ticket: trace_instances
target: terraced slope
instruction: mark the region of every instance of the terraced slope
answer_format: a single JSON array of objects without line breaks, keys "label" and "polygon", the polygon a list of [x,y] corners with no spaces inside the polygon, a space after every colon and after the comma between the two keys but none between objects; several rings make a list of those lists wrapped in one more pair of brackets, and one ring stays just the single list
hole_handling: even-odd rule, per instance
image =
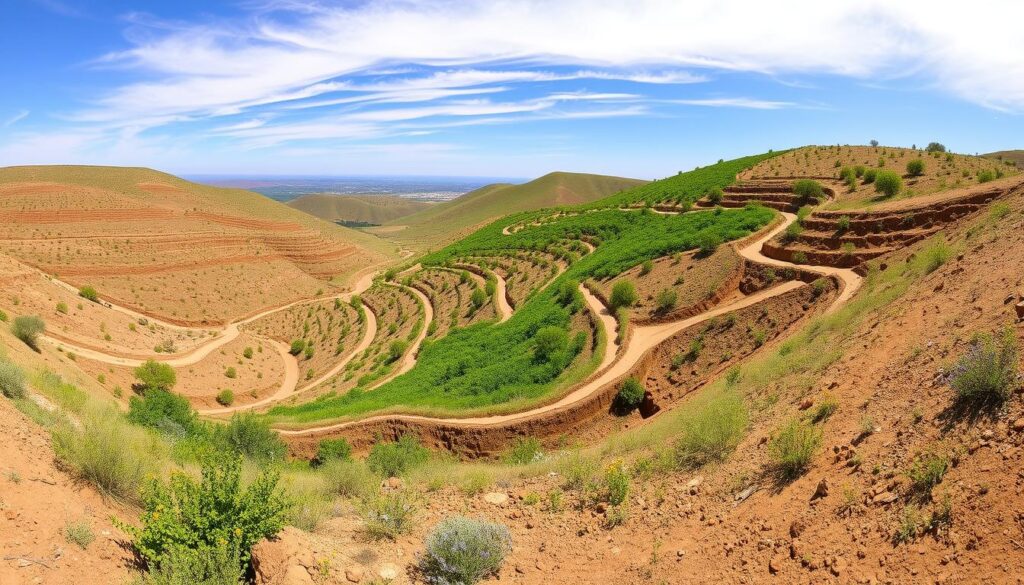
[{"label": "terraced slope", "polygon": [[601,175],[555,172],[521,185],[499,184],[486,186],[466,194],[452,201],[436,205],[424,211],[389,222],[387,226],[373,231],[388,239],[419,250],[436,248],[465,236],[484,224],[507,214],[550,207],[573,205],[592,202],[645,183],[639,180]]},{"label": "terraced slope", "polygon": [[0,252],[76,286],[92,285],[103,299],[170,322],[187,325],[217,325],[264,309],[336,289],[355,274],[391,259],[391,249],[377,238],[322,221],[257,194],[239,189],[223,189],[194,184],[154,170],[135,168],[49,166],[0,168]]},{"label": "terraced slope", "polygon": [[308,194],[287,202],[288,206],[325,220],[333,222],[358,222],[379,225],[426,210],[437,204],[430,202],[418,201],[403,197],[378,195],[356,195]]}]

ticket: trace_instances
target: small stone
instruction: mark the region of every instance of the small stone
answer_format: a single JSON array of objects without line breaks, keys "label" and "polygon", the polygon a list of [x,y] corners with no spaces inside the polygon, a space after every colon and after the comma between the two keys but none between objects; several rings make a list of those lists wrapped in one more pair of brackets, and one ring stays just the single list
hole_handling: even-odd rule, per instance
[{"label": "small stone", "polygon": [[1024,417],[1015,420],[1011,425],[1012,431],[1019,432],[1024,431]]},{"label": "small stone", "polygon": [[357,583],[361,582],[364,576],[364,568],[356,566],[346,569],[345,576],[348,581],[352,583]]},{"label": "small stone", "polygon": [[896,493],[889,491],[884,491],[875,496],[872,501],[876,504],[888,504],[894,502],[898,497]]},{"label": "small stone", "polygon": [[801,401],[799,405],[799,410],[806,410],[813,406],[814,402],[813,398],[808,397]]},{"label": "small stone", "polygon": [[484,501],[493,505],[501,506],[507,503],[509,498],[506,494],[498,492],[491,492],[484,495]]},{"label": "small stone", "polygon": [[782,561],[781,557],[774,557],[769,560],[768,567],[770,574],[778,574],[782,569]]}]

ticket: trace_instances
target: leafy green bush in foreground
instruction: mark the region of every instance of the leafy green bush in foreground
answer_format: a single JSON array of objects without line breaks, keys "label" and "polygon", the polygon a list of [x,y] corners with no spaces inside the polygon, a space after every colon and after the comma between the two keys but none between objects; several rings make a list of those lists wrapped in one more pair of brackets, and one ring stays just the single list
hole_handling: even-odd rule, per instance
[{"label": "leafy green bush in foreground", "polygon": [[425,463],[429,458],[430,454],[429,450],[422,446],[416,438],[409,435],[404,435],[397,442],[385,443],[378,443],[373,446],[366,462],[369,468],[379,475],[386,477],[395,477],[400,476],[414,468]]}]

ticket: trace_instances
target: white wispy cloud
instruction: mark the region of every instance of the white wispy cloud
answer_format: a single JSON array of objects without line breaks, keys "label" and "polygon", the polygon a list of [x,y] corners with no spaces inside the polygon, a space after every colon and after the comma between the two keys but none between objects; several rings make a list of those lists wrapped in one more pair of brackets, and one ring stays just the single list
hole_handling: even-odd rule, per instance
[{"label": "white wispy cloud", "polygon": [[6,128],[12,126],[28,117],[30,114],[30,110],[20,110],[20,111],[11,116],[4,120],[0,123],[0,127]]},{"label": "white wispy cloud", "polygon": [[706,107],[725,107],[751,109],[766,110],[773,110],[796,106],[794,102],[782,101],[763,100],[741,97],[721,97],[719,98],[687,99],[669,100],[663,100],[664,102],[684,105]]}]

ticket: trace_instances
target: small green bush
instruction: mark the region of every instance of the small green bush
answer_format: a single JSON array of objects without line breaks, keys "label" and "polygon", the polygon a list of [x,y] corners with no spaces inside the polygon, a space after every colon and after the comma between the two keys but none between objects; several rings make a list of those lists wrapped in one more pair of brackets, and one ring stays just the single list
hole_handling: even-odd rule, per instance
[{"label": "small green bush", "polygon": [[520,437],[515,440],[504,457],[506,463],[514,465],[524,465],[540,461],[544,455],[542,449],[541,443],[537,438],[531,437]]},{"label": "small green bush", "polygon": [[241,561],[238,551],[226,544],[210,547],[205,545],[195,549],[179,546],[172,547],[162,560],[149,567],[149,572],[132,581],[132,585],[240,585],[242,577]]},{"label": "small green bush", "polygon": [[314,465],[319,466],[323,465],[331,461],[351,460],[352,446],[345,438],[339,438],[337,439],[324,439],[319,442],[317,452],[313,460]]},{"label": "small green bush", "polygon": [[799,197],[802,202],[808,202],[812,199],[821,199],[823,195],[823,188],[819,182],[811,179],[802,179],[794,182],[793,187],[793,193]]},{"label": "small green bush", "polygon": [[129,411],[127,417],[129,421],[142,426],[153,428],[170,435],[180,437],[196,433],[200,428],[198,417],[188,401],[183,397],[162,388],[155,387],[146,389],[141,396],[132,396],[129,400]]},{"label": "small green bush", "polygon": [[675,458],[679,466],[690,469],[697,468],[711,462],[723,460],[739,443],[747,426],[747,411],[741,396],[735,392],[722,392],[695,404],[693,410],[682,417],[679,424],[680,434],[675,444]]},{"label": "small green bush", "polygon": [[712,230],[704,230],[697,234],[696,241],[698,252],[703,256],[708,256],[715,252],[722,241],[721,236]]},{"label": "small green bush", "polygon": [[384,477],[395,477],[400,476],[415,468],[427,462],[430,456],[429,450],[421,445],[417,439],[410,435],[404,435],[397,442],[385,443],[378,443],[373,446],[367,460],[368,467],[377,474]]},{"label": "small green bush", "polygon": [[678,299],[678,294],[674,289],[666,288],[658,292],[656,296],[656,310],[660,313],[666,313],[672,310],[676,306]]},{"label": "small green bush", "polygon": [[550,361],[556,356],[565,351],[569,343],[568,333],[561,327],[552,325],[540,329],[534,336],[534,352],[535,358],[539,361]]},{"label": "small green bush", "polygon": [[1012,329],[1007,328],[998,338],[988,334],[978,335],[972,342],[966,354],[962,356],[948,374],[949,383],[962,401],[978,404],[1000,404],[1006,400],[1019,385],[1017,372],[1018,350],[1016,337]]},{"label": "small green bush", "polygon": [[878,171],[874,182],[875,186],[875,191],[885,197],[893,197],[901,192],[903,188],[903,183],[902,179],[897,173],[890,171]]},{"label": "small green bush", "polygon": [[714,187],[708,191],[707,196],[709,203],[713,205],[718,205],[722,202],[724,194],[721,188]]},{"label": "small green bush", "polygon": [[866,169],[863,175],[863,184],[871,184],[875,182],[877,177],[877,171],[874,169]]},{"label": "small green bush", "polygon": [[11,326],[11,331],[14,336],[33,349],[38,349],[38,336],[45,332],[45,323],[39,316],[20,316],[15,318]]},{"label": "small green bush", "polygon": [[406,340],[393,340],[389,346],[388,355],[389,361],[394,362],[401,358],[408,348],[409,344]]},{"label": "small green bush", "polygon": [[917,494],[930,494],[931,490],[941,482],[949,467],[949,458],[933,453],[927,453],[917,458],[913,463],[907,473],[911,481],[911,487]]},{"label": "small green bush", "polygon": [[67,542],[75,544],[84,550],[96,539],[89,524],[85,519],[80,521],[70,522],[65,525],[63,532]]},{"label": "small green bush", "polygon": [[979,183],[986,183],[992,181],[997,177],[993,171],[987,169],[977,172],[977,179]]},{"label": "small green bush", "polygon": [[58,302],[56,306],[56,311],[63,314],[67,314],[69,310],[67,304],[63,302]]},{"label": "small green bush", "polygon": [[79,296],[93,302],[99,302],[98,293],[94,287],[87,285],[80,287],[79,292],[78,291]]},{"label": "small green bush", "polygon": [[642,384],[635,377],[630,377],[623,383],[618,392],[615,399],[615,409],[621,413],[628,413],[640,406],[644,398],[645,390]]},{"label": "small green bush", "polygon": [[242,463],[238,456],[223,455],[203,460],[200,482],[183,473],[174,473],[167,484],[158,479],[151,482],[143,495],[143,512],[140,518],[140,526],[121,525],[134,539],[134,545],[148,562],[157,565],[168,560],[175,551],[180,549],[205,550],[225,545],[239,553],[239,570],[248,563],[252,547],[262,539],[274,536],[283,526],[290,504],[278,488],[279,475],[274,471],[264,471],[247,487],[243,488],[241,479]]},{"label": "small green bush", "polygon": [[216,401],[223,406],[231,406],[234,401],[234,395],[232,389],[224,389],[216,395]]},{"label": "small green bush", "polygon": [[632,307],[639,300],[639,296],[633,283],[627,280],[621,280],[613,286],[609,302],[613,312],[621,308]]},{"label": "small green bush", "polygon": [[252,347],[246,347],[243,351],[243,356],[247,359],[252,359],[254,352]]},{"label": "small green bush", "polygon": [[922,267],[925,274],[930,274],[942,266],[952,257],[953,253],[952,249],[942,240],[937,240],[922,251],[921,254]]},{"label": "small green bush", "polygon": [[278,461],[283,459],[287,451],[286,446],[277,433],[270,429],[269,424],[253,413],[235,413],[227,425],[218,425],[214,427],[212,439],[213,443],[221,451],[230,452],[261,461]]},{"label": "small green bush", "polygon": [[851,226],[851,219],[849,215],[845,215],[840,217],[837,221],[837,231],[841,232],[845,232],[849,230]]},{"label": "small green bush", "polygon": [[646,260],[641,264],[641,268],[639,272],[639,276],[644,276],[650,273],[653,269],[653,262],[650,260]]},{"label": "small green bush", "polygon": [[358,510],[366,525],[368,533],[374,538],[386,538],[394,540],[400,535],[410,532],[415,523],[415,518],[419,509],[419,500],[411,491],[400,489],[387,493],[375,493],[364,496],[358,506]]},{"label": "small green bush", "polygon": [[907,174],[914,177],[923,175],[925,169],[925,165],[923,160],[919,159],[914,159],[909,161],[906,166]]},{"label": "small green bush", "polygon": [[15,364],[6,361],[0,360],[0,392],[6,397],[10,399],[19,399],[26,397],[25,376],[23,370]]},{"label": "small green bush", "polygon": [[138,382],[137,387],[142,391],[153,389],[168,391],[176,384],[176,375],[174,369],[168,364],[160,363],[150,359],[135,369],[134,374]]},{"label": "small green bush", "polygon": [[470,300],[474,308],[478,309],[483,306],[487,299],[487,293],[482,289],[476,286],[471,294]]},{"label": "small green bush", "polygon": [[321,475],[324,479],[326,487],[331,493],[347,497],[363,497],[374,492],[378,488],[379,480],[370,470],[365,463],[360,461],[335,459],[327,462],[320,468]]},{"label": "small green bush", "polygon": [[821,431],[807,422],[797,419],[788,422],[772,440],[769,445],[769,450],[777,470],[783,479],[792,479],[797,477],[805,471],[818,448],[821,440]]},{"label": "small green bush", "polygon": [[435,585],[471,585],[497,573],[504,559],[512,551],[512,541],[509,531],[505,526],[487,521],[460,517],[450,517],[438,524],[426,538],[424,554],[420,561],[420,567],[428,583]]},{"label": "small green bush", "polygon": [[306,341],[301,339],[297,339],[292,341],[289,351],[290,354],[296,356],[300,354],[305,350],[306,346]]},{"label": "small green bush", "polygon": [[235,367],[232,366],[227,368],[224,373],[224,376],[230,379],[234,379],[237,378],[237,371]]}]

